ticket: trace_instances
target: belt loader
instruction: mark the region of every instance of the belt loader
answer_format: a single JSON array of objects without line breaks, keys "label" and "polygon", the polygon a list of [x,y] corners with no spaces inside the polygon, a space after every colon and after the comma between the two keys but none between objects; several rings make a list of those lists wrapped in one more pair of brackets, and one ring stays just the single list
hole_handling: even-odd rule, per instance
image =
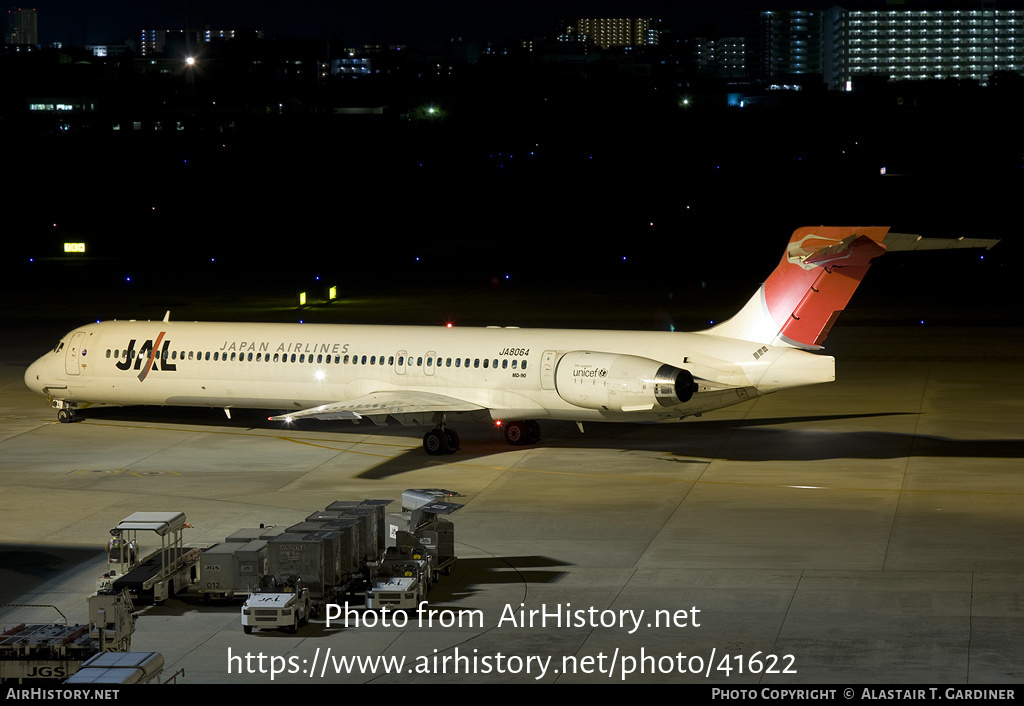
[{"label": "belt loader", "polygon": [[[135,600],[160,604],[175,594],[187,590],[198,577],[198,564],[203,547],[183,547],[183,530],[189,527],[182,512],[136,512],[121,521],[110,533],[108,571],[98,582],[97,590],[127,591]],[[138,532],[152,532],[159,538],[160,548],[139,559]]]}]

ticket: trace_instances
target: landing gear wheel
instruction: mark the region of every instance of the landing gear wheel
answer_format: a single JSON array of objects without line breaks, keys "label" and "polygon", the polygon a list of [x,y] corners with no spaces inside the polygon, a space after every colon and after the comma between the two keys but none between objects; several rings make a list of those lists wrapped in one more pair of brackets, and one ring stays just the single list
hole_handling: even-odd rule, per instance
[{"label": "landing gear wheel", "polygon": [[448,435],[444,429],[435,428],[426,433],[423,439],[423,446],[428,455],[443,455],[450,452]]},{"label": "landing gear wheel", "polygon": [[534,444],[540,441],[541,437],[540,424],[534,420],[527,420],[525,422],[527,429],[527,443]]},{"label": "landing gear wheel", "polygon": [[446,428],[443,430],[446,437],[448,448],[448,453],[455,453],[460,447],[460,439],[458,433],[452,429]]},{"label": "landing gear wheel", "polygon": [[539,424],[533,420],[518,421],[508,422],[504,428],[505,440],[511,445],[528,445],[537,443],[540,439],[541,434]]},{"label": "landing gear wheel", "polygon": [[77,421],[77,417],[75,413],[71,408],[64,407],[57,410],[57,418],[60,423],[71,423]]},{"label": "landing gear wheel", "polygon": [[504,428],[504,435],[508,444],[513,445],[523,445],[528,443],[528,431],[525,422],[514,421],[506,424]]}]

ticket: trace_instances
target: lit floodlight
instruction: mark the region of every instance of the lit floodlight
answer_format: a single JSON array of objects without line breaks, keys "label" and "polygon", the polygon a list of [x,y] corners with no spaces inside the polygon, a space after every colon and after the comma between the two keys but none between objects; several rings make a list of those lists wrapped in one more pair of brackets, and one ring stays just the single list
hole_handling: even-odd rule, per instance
[{"label": "lit floodlight", "polygon": [[190,56],[185,59],[185,61],[186,65],[190,67],[195,65],[195,58]]}]

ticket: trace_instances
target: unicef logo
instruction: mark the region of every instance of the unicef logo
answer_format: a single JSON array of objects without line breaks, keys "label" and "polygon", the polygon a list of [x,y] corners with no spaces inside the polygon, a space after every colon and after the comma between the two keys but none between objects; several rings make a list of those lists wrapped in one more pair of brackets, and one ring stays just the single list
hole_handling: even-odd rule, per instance
[{"label": "unicef logo", "polygon": [[598,373],[599,377],[602,378],[606,378],[608,374],[608,370],[606,369],[600,369]]}]

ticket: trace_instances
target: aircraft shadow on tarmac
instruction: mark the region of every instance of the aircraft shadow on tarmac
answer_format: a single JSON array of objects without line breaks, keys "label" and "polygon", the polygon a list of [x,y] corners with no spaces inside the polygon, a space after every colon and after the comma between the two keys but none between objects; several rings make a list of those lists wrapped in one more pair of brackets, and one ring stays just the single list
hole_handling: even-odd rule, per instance
[{"label": "aircraft shadow on tarmac", "polygon": [[[838,459],[885,459],[911,457],[978,458],[1016,458],[1024,456],[1024,439],[956,439],[908,433],[876,431],[838,431],[815,427],[815,423],[915,414],[911,413],[886,413],[882,414],[817,415],[736,420],[693,421],[678,425],[634,425],[609,423],[585,425],[586,432],[581,435],[573,424],[564,424],[547,428],[542,422],[543,438],[538,447],[607,449],[623,452],[639,451],[662,452],[665,462],[706,463],[713,459],[737,461],[822,461]],[[420,449],[413,449],[364,471],[358,477],[366,479],[380,479],[419,469],[427,462]],[[462,449],[452,457],[443,457],[433,463],[443,463],[449,458],[454,462],[474,462],[520,447],[509,447],[499,442],[464,441]],[[791,428],[800,423],[805,428]]]},{"label": "aircraft shadow on tarmac", "polygon": [[[914,411],[913,412],[807,415],[749,419],[693,420],[678,424],[639,424],[601,423],[585,424],[583,435],[572,422],[542,422],[542,441],[536,446],[511,447],[504,443],[498,432],[489,433],[480,425],[452,425],[464,431],[460,450],[452,456],[428,457],[418,445],[380,463],[356,476],[364,480],[377,480],[419,470],[428,464],[470,463],[507,452],[541,448],[577,448],[661,452],[667,461],[704,463],[712,459],[739,461],[820,461],[843,458],[858,459],[886,459],[908,457],[983,458],[1016,458],[1024,456],[1024,439],[957,439],[908,433],[877,431],[839,431],[815,426],[826,422],[914,415]],[[102,407],[85,410],[85,419],[177,424],[199,424],[218,427],[283,430],[280,423],[268,421],[266,414],[250,410],[233,410],[230,421],[221,411],[204,408],[146,407]],[[350,433],[418,435],[417,428],[393,425],[383,428],[368,424],[304,420],[295,430],[320,433]]]},{"label": "aircraft shadow on tarmac", "polygon": [[46,545],[0,544],[0,565],[6,575],[6,579],[0,582],[0,604],[9,603],[68,572],[88,563],[95,563],[100,566],[106,555],[105,550],[70,546]]}]

